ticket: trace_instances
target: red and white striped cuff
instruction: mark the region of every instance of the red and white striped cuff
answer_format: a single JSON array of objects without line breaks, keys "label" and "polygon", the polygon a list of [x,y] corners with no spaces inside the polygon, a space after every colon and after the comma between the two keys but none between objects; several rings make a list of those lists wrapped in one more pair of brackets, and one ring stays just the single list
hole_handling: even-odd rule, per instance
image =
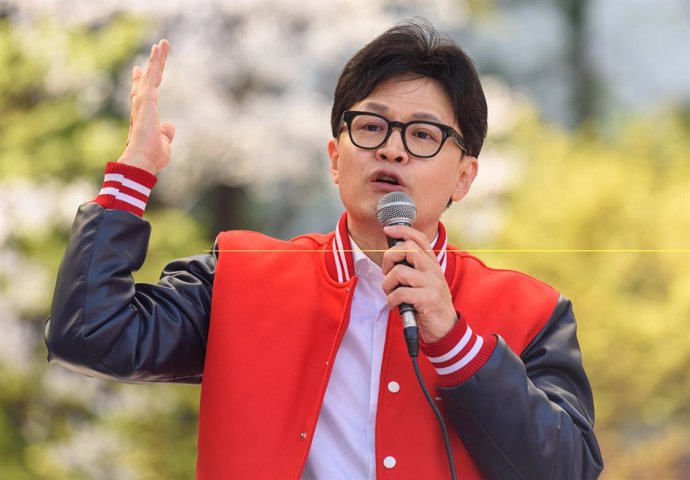
[{"label": "red and white striped cuff", "polygon": [[108,162],[106,166],[104,182],[98,195],[93,201],[105,208],[129,211],[142,217],[152,190],[157,181],[157,177],[151,173],[135,166],[114,162]]},{"label": "red and white striped cuff", "polygon": [[438,384],[444,387],[455,386],[467,380],[479,370],[489,359],[497,343],[497,338],[493,335],[476,335],[458,311],[458,321],[451,331],[438,341],[431,344],[427,344],[420,340],[420,347],[422,351],[432,363],[438,375]]}]

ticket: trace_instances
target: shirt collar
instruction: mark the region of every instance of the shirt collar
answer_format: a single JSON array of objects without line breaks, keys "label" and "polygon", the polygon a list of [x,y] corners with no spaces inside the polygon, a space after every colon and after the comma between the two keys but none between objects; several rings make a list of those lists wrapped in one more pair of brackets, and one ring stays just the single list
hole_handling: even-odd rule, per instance
[{"label": "shirt collar", "polygon": [[380,272],[381,272],[381,268],[372,261],[360,248],[351,236],[348,235],[352,251],[354,266],[355,276],[361,277],[363,273],[372,268],[374,268]]}]

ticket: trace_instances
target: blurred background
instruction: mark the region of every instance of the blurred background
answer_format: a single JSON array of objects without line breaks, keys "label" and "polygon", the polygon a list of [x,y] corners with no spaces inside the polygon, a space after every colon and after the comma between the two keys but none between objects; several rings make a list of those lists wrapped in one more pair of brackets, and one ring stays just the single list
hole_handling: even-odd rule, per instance
[{"label": "blurred background", "polygon": [[346,60],[361,46],[400,20],[422,15],[461,44],[477,63],[489,102],[489,135],[480,159],[480,174],[468,198],[448,211],[444,219],[454,244],[473,252],[492,266],[522,270],[551,284],[574,302],[584,360],[596,395],[596,430],[606,461],[605,479],[690,479],[690,4],[682,0],[245,0],[102,0],[98,1],[0,0],[0,479],[189,479],[194,477],[198,386],[125,385],[86,378],[47,364],[42,336],[57,269],[77,205],[97,196],[105,163],[118,158],[127,135],[130,68],[144,64],[151,44],[164,36],[172,45],[160,98],[161,117],[177,125],[171,165],[161,175],[145,217],[154,225],[149,257],[137,280],[154,282],[166,261],[210,248],[218,230],[249,227],[286,239],[303,231],[330,231],[343,208],[328,175],[326,143],[330,137],[329,116],[335,82]]}]

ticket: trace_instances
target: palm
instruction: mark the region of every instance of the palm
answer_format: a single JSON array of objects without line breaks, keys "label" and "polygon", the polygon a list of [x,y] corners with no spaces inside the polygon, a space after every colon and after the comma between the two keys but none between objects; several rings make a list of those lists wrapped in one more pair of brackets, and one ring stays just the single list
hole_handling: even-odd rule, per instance
[{"label": "palm", "polygon": [[120,159],[121,162],[133,165],[155,173],[163,168],[170,162],[170,147],[175,131],[173,124],[160,122],[157,105],[159,88],[169,48],[169,44],[165,39],[153,46],[145,73],[138,67],[134,67],[132,77],[130,129],[127,142],[127,146]]}]

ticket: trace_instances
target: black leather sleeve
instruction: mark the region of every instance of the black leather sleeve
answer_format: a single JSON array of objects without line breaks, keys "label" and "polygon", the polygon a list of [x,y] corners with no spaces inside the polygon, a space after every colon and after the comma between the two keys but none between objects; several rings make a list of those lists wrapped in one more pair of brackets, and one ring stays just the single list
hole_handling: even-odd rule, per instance
[{"label": "black leather sleeve", "polygon": [[593,431],[594,411],[591,389],[582,365],[580,350],[576,336],[576,325],[570,301],[561,297],[548,322],[519,357],[512,352],[503,339],[499,337],[497,346],[488,361],[471,379],[456,387],[440,389],[447,414],[471,456],[484,475],[491,479],[575,479],[580,480],[597,478],[603,468],[602,457]]},{"label": "black leather sleeve", "polygon": [[211,303],[211,292],[217,259],[211,254],[200,255],[174,261],[167,265],[156,284],[135,284],[131,273],[141,268],[146,255],[151,228],[147,221],[129,212],[105,209],[93,202],[80,207],[75,219],[67,249],[59,270],[50,315],[45,327],[45,338],[49,353],[49,361],[87,375],[136,382],[161,381],[187,383],[200,383],[202,377]]}]

